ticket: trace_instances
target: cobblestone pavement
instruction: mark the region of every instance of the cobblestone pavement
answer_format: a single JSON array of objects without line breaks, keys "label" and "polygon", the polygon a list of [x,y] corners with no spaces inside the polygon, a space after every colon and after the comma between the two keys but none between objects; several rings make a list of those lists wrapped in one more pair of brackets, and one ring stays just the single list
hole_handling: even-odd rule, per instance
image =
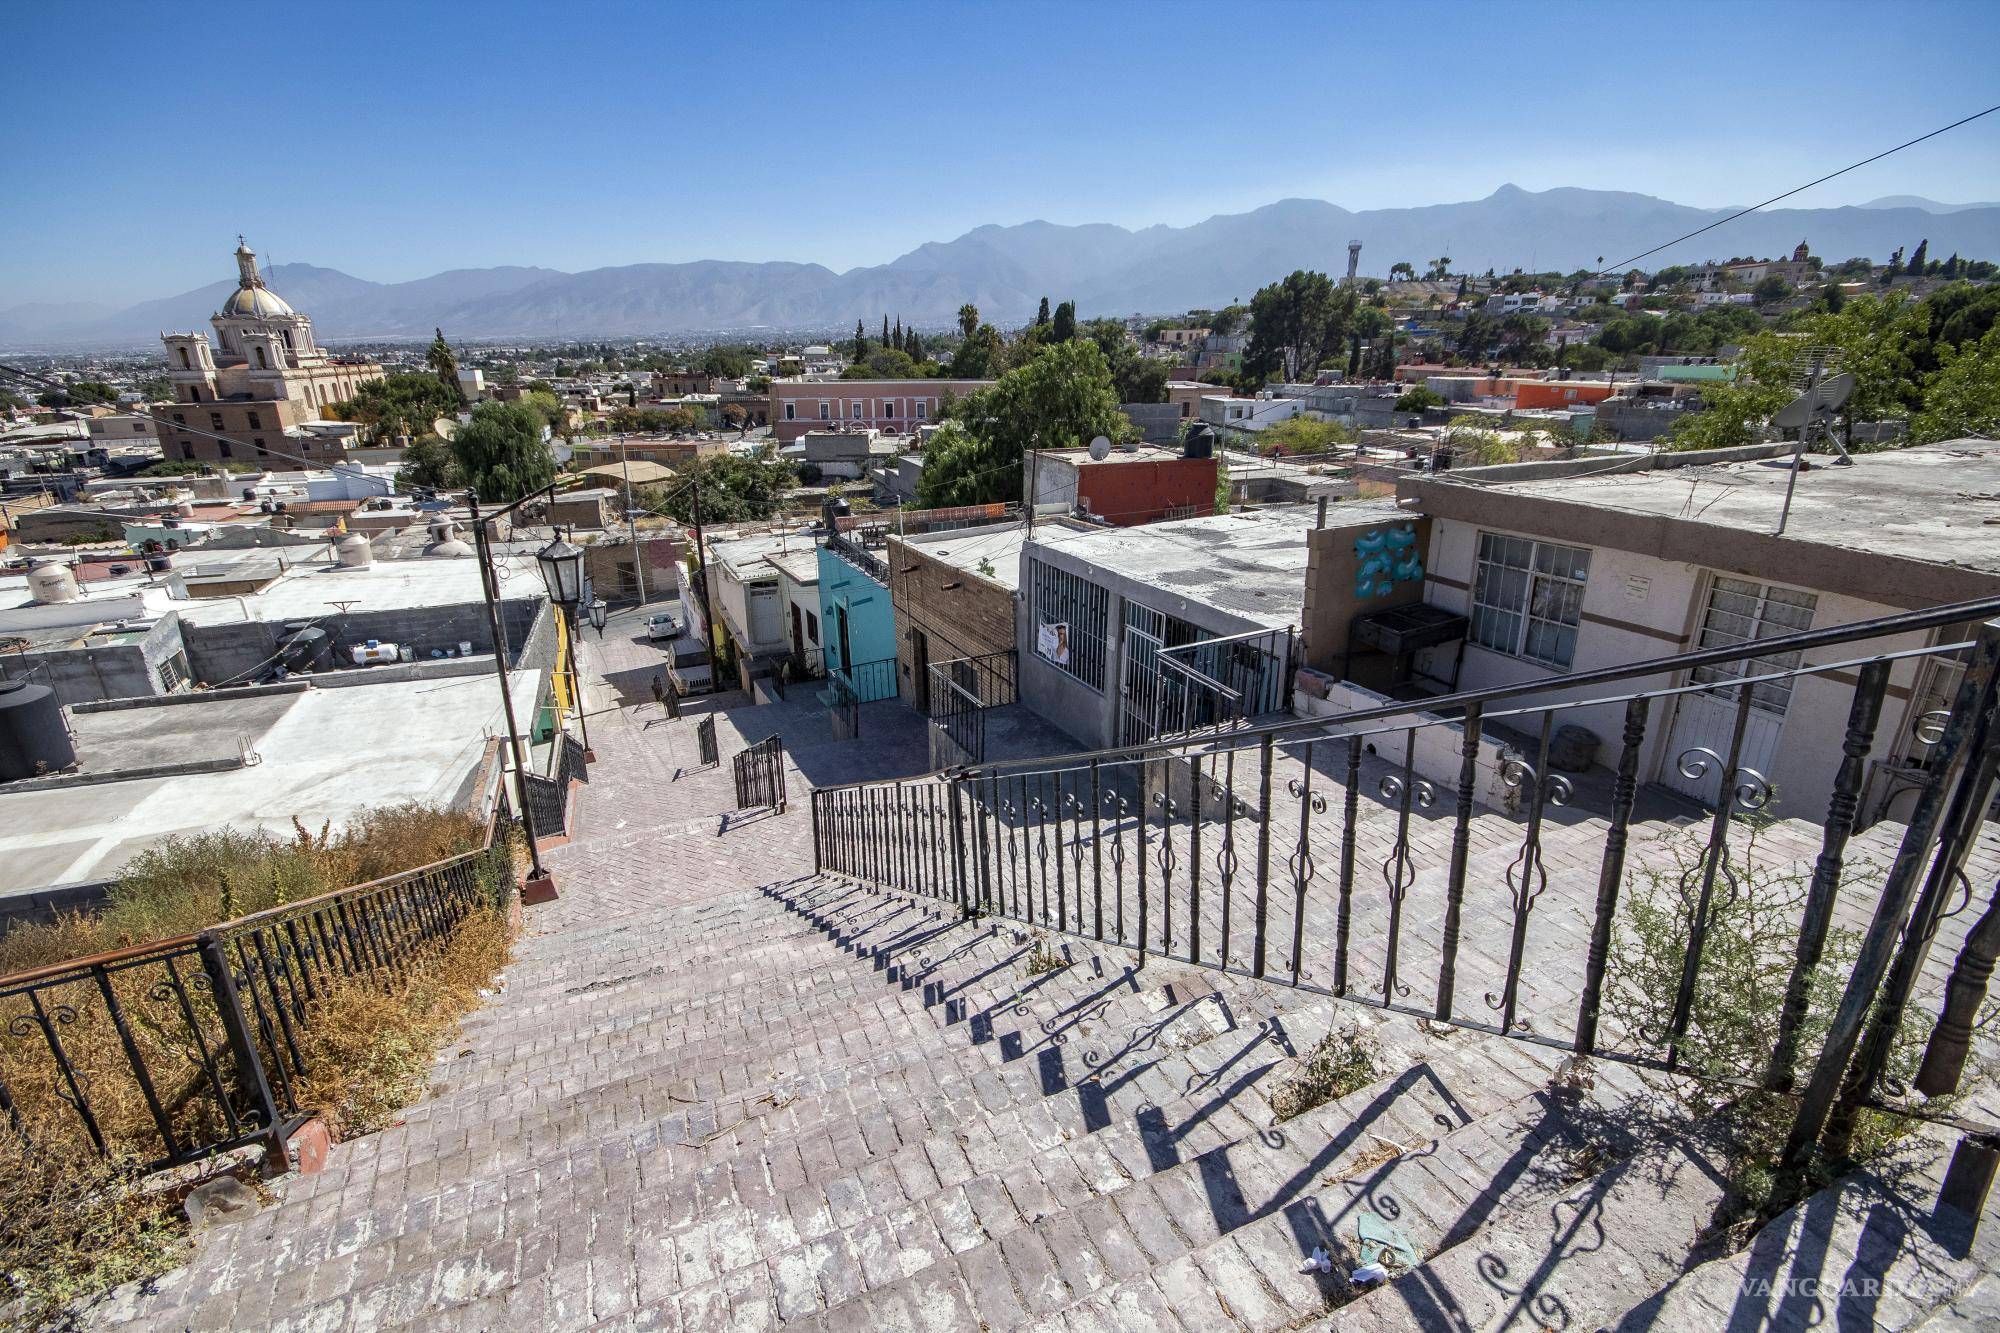
[{"label": "cobblestone pavement", "polygon": [[[1566,1072],[1561,1049],[1417,1023],[1211,970],[1160,964],[1133,971],[1131,954],[948,914],[929,902],[813,875],[806,782],[924,771],[922,726],[894,703],[868,706],[861,740],[836,744],[808,697],[754,709],[725,695],[665,721],[642,690],[655,652],[614,625],[586,648],[596,755],[567,843],[546,853],[562,897],[532,910],[502,991],[443,1053],[428,1096],[384,1132],[336,1146],[324,1172],[282,1180],[264,1212],[204,1234],[192,1262],[147,1291],[124,1290],[92,1312],[98,1326],[287,1329],[1113,1329],[1597,1327],[1650,1300],[1680,1314],[1702,1307],[1666,1293],[1721,1196],[1722,1163],[1689,1125],[1654,1115],[1645,1078],[1600,1062],[1592,1080]],[[1272,1098],[1320,1040],[1358,1017],[1380,1049],[1361,1087],[1280,1123]],[[736,813],[728,757],[773,730],[785,738],[792,801],[784,812]],[[1342,1281],[1381,1227],[1393,1227],[1426,1262],[1378,1291],[1356,1295]],[[712,710],[724,763],[698,767],[693,727]],[[1512,823],[1480,833],[1496,858]],[[1323,1247],[1329,1272],[1300,1262]]]}]

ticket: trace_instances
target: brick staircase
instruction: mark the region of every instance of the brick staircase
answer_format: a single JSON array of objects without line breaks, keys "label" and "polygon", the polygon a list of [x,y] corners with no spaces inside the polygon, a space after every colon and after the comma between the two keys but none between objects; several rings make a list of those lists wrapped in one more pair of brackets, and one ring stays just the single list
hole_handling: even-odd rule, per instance
[{"label": "brick staircase", "polygon": [[[1160,963],[941,912],[939,906],[812,875],[807,812],[760,816],[721,831],[727,774],[669,776],[636,728],[604,724],[577,838],[551,856],[565,897],[534,913],[502,989],[441,1056],[429,1096],[389,1130],[337,1146],[325,1172],[282,1180],[262,1214],[204,1234],[192,1262],[149,1289],[123,1288],[89,1315],[100,1327],[800,1329],[1383,1329],[1721,1326],[1741,1285],[1822,1232],[1862,1254],[1881,1237],[1880,1211],[1910,1197],[1883,1181],[1842,1181],[1739,1255],[1696,1266],[1689,1257],[1722,1192],[1721,1168],[1695,1126],[1658,1113],[1646,1078],[1610,1062],[1579,1075],[1553,1046],[1435,1027],[1211,970]],[[1282,1123],[1271,1098],[1320,1036],[1360,1016],[1383,1048],[1379,1079]],[[1996,1305],[1979,1251],[1928,1231],[1910,1253],[1935,1282],[1926,1300],[1870,1307],[1882,1327],[1913,1327]],[[1371,1292],[1348,1289],[1364,1216],[1401,1232],[1422,1262]],[[1496,814],[1474,841],[1504,865],[1514,825]],[[1875,1229],[1813,1228],[1861,1209]],[[1331,1274],[1301,1270],[1316,1247],[1330,1252]]]}]

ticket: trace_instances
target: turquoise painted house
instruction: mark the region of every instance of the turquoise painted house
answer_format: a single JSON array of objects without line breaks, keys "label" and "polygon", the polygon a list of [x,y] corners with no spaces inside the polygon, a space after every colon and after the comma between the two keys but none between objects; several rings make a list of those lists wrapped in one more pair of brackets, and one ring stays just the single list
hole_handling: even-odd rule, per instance
[{"label": "turquoise painted house", "polygon": [[896,697],[898,690],[894,617],[887,564],[879,557],[845,538],[831,538],[819,548],[819,599],[825,662],[829,676],[838,673],[847,679],[862,702]]}]

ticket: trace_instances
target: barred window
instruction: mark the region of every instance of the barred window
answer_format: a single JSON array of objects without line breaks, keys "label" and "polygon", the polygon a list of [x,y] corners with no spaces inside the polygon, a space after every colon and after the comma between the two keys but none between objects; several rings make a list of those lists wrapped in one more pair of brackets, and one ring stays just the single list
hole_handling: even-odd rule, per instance
[{"label": "barred window", "polygon": [[1108,590],[1077,575],[1031,558],[1029,562],[1034,622],[1030,627],[1031,648],[1043,659],[1096,691],[1104,688],[1105,643],[1108,632]]},{"label": "barred window", "polygon": [[1568,669],[1573,662],[1583,594],[1591,558],[1588,550],[1481,531],[1472,601],[1471,637],[1474,642],[1498,652],[1561,669]]},{"label": "barred window", "polygon": [[[1704,649],[1738,645],[1810,629],[1816,605],[1815,594],[1716,575],[1710,587],[1697,646]],[[1720,684],[1748,675],[1759,675],[1792,670],[1800,665],[1801,655],[1796,652],[1770,654],[1693,670],[1691,680],[1698,684]],[[1751,686],[1752,707],[1782,717],[1788,706],[1794,681],[1785,678]]]}]

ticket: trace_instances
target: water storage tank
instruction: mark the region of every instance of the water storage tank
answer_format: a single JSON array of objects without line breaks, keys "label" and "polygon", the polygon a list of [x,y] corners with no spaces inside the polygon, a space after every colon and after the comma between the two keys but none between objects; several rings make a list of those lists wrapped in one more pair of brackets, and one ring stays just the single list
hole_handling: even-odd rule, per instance
[{"label": "water storage tank", "polygon": [[56,694],[45,685],[0,680],[0,783],[62,771],[74,765],[77,760]]},{"label": "water storage tank", "polygon": [[380,663],[392,663],[399,660],[399,650],[398,645],[371,639],[362,644],[354,645],[351,650],[353,661],[358,665],[372,665]]},{"label": "water storage tank", "polygon": [[51,561],[36,566],[29,571],[28,582],[31,596],[35,602],[44,604],[68,602],[76,599],[81,594],[74,573],[68,566]]},{"label": "water storage tank", "polygon": [[366,536],[357,532],[348,535],[336,544],[335,551],[338,562],[342,567],[365,567],[371,565],[373,557],[371,544]]}]

